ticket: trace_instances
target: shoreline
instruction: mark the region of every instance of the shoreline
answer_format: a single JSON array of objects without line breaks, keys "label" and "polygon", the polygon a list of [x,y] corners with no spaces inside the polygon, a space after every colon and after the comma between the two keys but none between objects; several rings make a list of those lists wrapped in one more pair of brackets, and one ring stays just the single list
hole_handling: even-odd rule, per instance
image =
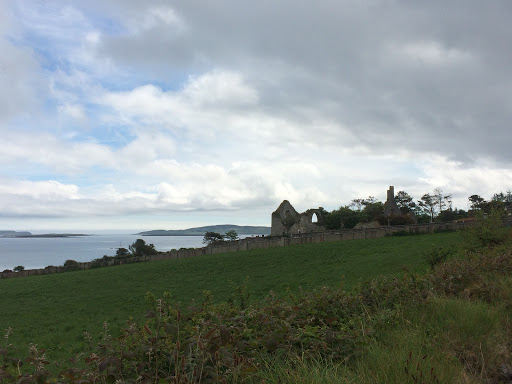
[{"label": "shoreline", "polygon": [[59,238],[78,237],[83,237],[92,236],[94,235],[82,234],[46,234],[34,235],[30,234],[32,235],[10,235],[0,236],[0,238],[52,238]]}]

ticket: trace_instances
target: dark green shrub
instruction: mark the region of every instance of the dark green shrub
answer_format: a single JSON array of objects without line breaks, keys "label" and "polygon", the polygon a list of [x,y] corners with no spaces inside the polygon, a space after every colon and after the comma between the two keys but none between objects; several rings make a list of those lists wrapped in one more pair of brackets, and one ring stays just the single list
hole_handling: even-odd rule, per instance
[{"label": "dark green shrub", "polygon": [[80,263],[77,262],[77,261],[70,259],[69,259],[64,262],[64,266],[66,269],[66,271],[71,271],[80,270]]},{"label": "dark green shrub", "polygon": [[158,253],[158,251],[156,250],[154,245],[152,244],[147,245],[145,241],[142,239],[137,239],[133,244],[129,246],[129,250],[131,251],[133,256],[153,255]]},{"label": "dark green shrub", "polygon": [[387,234],[387,236],[397,236],[395,237],[408,236],[415,235],[415,233],[410,233],[409,231],[403,230],[399,230],[401,231],[397,231],[390,234]]},{"label": "dark green shrub", "polygon": [[116,256],[117,258],[121,258],[128,257],[129,255],[129,250],[121,247],[116,250]]},{"label": "dark green shrub", "polygon": [[413,218],[407,215],[392,215],[389,217],[383,216],[385,215],[381,215],[377,217],[377,221],[378,221],[380,225],[385,226],[389,225],[394,226],[406,225],[415,224]]},{"label": "dark green shrub", "polygon": [[506,240],[507,234],[506,230],[503,227],[503,212],[494,209],[488,214],[484,214],[480,212],[474,225],[468,228],[462,232],[465,239],[467,249],[472,250],[476,250],[483,247],[492,247],[501,244]]},{"label": "dark green shrub", "polygon": [[423,256],[423,258],[428,265],[433,269],[437,265],[445,261],[456,252],[454,248],[447,248],[440,247],[436,248],[433,248],[427,251]]}]

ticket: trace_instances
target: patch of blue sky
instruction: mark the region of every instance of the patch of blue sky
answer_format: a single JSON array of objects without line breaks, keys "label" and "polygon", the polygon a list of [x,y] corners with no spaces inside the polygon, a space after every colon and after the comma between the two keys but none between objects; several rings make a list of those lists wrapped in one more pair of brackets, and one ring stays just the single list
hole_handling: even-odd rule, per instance
[{"label": "patch of blue sky", "polygon": [[22,169],[13,169],[7,168],[2,170],[2,176],[6,177],[12,180],[17,180],[35,182],[39,182],[54,181],[66,185],[74,185],[85,191],[95,187],[93,185],[99,185],[101,186],[111,184],[114,180],[120,176],[118,172],[106,166],[99,165],[91,167],[87,169],[79,170],[71,172],[69,171],[61,171],[41,165],[33,164],[29,167],[25,167]]},{"label": "patch of blue sky", "polygon": [[48,167],[40,164],[35,163],[29,160],[25,161],[18,161],[12,164],[6,164],[2,165],[1,175],[12,180],[39,181],[43,181],[54,180],[56,176],[55,172]]},{"label": "patch of blue sky", "polygon": [[170,91],[175,92],[182,90],[186,83],[189,81],[191,74],[190,72],[180,71],[173,71],[168,73],[168,75],[164,77],[160,76],[153,79],[151,79],[151,84],[159,88],[163,91],[166,92]]},{"label": "patch of blue sky", "polygon": [[[67,132],[64,139],[70,143],[92,143],[107,146],[114,151],[123,148],[137,138],[131,129],[123,126],[101,125],[100,122],[94,120],[89,122],[87,128],[80,124],[74,124],[70,122],[64,123],[61,131]],[[87,111],[86,113],[90,115]]]},{"label": "patch of blue sky", "polygon": [[127,92],[144,85],[152,85],[160,89],[164,92],[177,92],[184,88],[192,73],[188,71],[169,68],[169,71],[165,75],[153,73],[151,70],[142,70],[141,68],[125,67],[121,67],[115,76],[102,78],[101,80],[101,84],[104,89],[111,92]]},{"label": "patch of blue sky", "polygon": [[45,37],[31,31],[27,30],[22,37],[18,37],[8,36],[7,39],[13,46],[30,49],[38,60],[40,67],[45,70],[52,72],[58,70],[69,71],[72,67],[68,60],[61,54],[62,50]]},{"label": "patch of blue sky", "polygon": [[120,170],[115,170],[106,164],[102,165],[95,165],[90,167],[86,170],[78,174],[69,177],[65,179],[69,182],[79,187],[84,189],[93,188],[97,189],[97,186],[101,186],[108,185],[113,183],[123,175],[118,171]]},{"label": "patch of blue sky", "polygon": [[117,36],[124,35],[130,32],[128,28],[124,24],[112,17],[108,15],[99,13],[99,10],[95,9],[94,6],[88,7],[88,2],[84,2],[75,4],[75,7],[81,11],[87,18],[90,24],[101,31],[102,33],[113,36]]}]

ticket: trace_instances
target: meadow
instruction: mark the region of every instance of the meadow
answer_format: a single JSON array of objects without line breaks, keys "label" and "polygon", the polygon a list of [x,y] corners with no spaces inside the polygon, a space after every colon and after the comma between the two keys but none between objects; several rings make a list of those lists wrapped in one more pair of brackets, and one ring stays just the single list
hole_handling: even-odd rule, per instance
[{"label": "meadow", "polygon": [[120,266],[17,279],[0,280],[0,329],[13,328],[13,333],[9,341],[18,346],[28,346],[31,342],[47,350],[47,356],[58,359],[78,352],[84,349],[84,331],[99,338],[104,321],[108,322],[112,333],[116,335],[130,317],[140,321],[147,309],[144,297],[148,291],[159,297],[165,292],[171,293],[174,299],[184,307],[202,299],[204,291],[209,291],[216,302],[232,299],[237,287],[247,282],[250,301],[261,300],[271,292],[283,298],[289,292],[295,292],[301,287],[306,290],[321,286],[350,288],[359,281],[371,279],[379,275],[403,274],[403,266],[409,270],[420,272],[427,268],[422,256],[427,249],[442,246],[448,247],[461,241],[457,233],[440,234],[347,241],[213,255],[207,255],[190,258]]},{"label": "meadow", "polygon": [[[512,238],[510,232],[498,230],[487,220],[485,225],[471,233],[446,233],[317,244],[198,257],[0,281],[2,313],[0,327],[13,328],[0,351],[0,384],[22,377],[43,382],[59,382],[152,382],[198,383],[205,382],[261,383],[372,383],[509,382],[512,378]],[[26,348],[31,342],[38,345],[30,347],[23,373],[12,356],[27,356]],[[78,365],[70,363],[79,352]]]}]

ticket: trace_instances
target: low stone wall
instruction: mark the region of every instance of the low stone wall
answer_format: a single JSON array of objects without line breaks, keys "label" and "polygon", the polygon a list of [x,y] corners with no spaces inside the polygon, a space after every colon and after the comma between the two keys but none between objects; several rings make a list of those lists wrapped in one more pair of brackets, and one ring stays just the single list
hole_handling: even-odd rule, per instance
[{"label": "low stone wall", "polygon": [[[287,236],[271,237],[252,237],[208,246],[201,248],[193,248],[174,250],[153,255],[138,257],[132,257],[124,259],[115,259],[107,261],[95,261],[79,263],[73,267],[51,266],[41,269],[31,269],[18,272],[0,272],[0,278],[16,278],[66,272],[76,270],[84,270],[102,267],[153,261],[175,259],[206,255],[279,247],[308,244],[360,239],[371,239],[380,238],[398,232],[404,232],[412,234],[431,233],[438,231],[454,231],[461,230],[474,223],[458,221],[454,222],[383,227],[362,229],[352,229],[311,233],[304,233]],[[510,226],[510,221],[504,225]]]},{"label": "low stone wall", "polygon": [[399,232],[404,232],[412,234],[431,233],[438,231],[455,231],[463,229],[472,224],[472,222],[460,222],[437,223],[417,225],[392,226],[386,227],[355,229],[296,234],[288,236],[247,238],[232,242],[211,245],[204,248],[206,254],[213,254],[235,252],[244,250],[259,249],[317,243],[347,240],[364,239],[372,239],[384,237]]},{"label": "low stone wall", "polygon": [[85,270],[112,266],[145,262],[183,258],[191,257],[205,254],[205,248],[196,248],[184,249],[174,250],[167,252],[162,252],[158,254],[138,257],[132,257],[124,259],[114,259],[106,261],[100,261],[80,262],[75,265],[69,267],[61,266],[50,266],[40,269],[28,269],[18,272],[0,272],[0,279],[11,278],[15,278],[33,276],[67,272],[79,270]]}]

